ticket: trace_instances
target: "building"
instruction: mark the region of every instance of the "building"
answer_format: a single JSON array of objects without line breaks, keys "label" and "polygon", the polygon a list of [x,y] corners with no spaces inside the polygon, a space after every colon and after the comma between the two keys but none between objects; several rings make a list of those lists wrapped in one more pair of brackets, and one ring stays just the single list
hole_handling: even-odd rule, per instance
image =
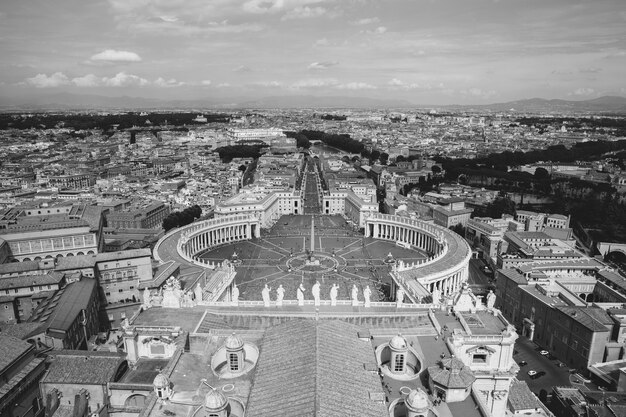
[{"label": "building", "polygon": [[45,337],[42,341],[45,345],[54,349],[86,349],[90,338],[98,333],[100,329],[99,313],[100,309],[100,303],[96,279],[83,278],[64,287],[46,299],[42,301],[32,315],[30,321],[45,324]]},{"label": "building", "polygon": [[119,380],[126,371],[128,366],[123,354],[115,352],[103,352],[67,350],[58,350],[49,355],[50,365],[40,383],[41,394],[44,399],[49,415],[56,412],[61,415],[105,415],[109,413],[109,399],[108,384]]},{"label": "building", "polygon": [[122,211],[118,211],[110,213],[106,216],[108,226],[117,229],[147,229],[160,228],[164,218],[168,216],[170,212],[169,206],[159,201],[143,202],[133,204]]},{"label": "building", "polygon": [[259,218],[262,228],[268,228],[276,222],[280,216],[287,214],[302,214],[303,206],[303,200],[300,191],[292,191],[253,190],[242,192],[227,200],[219,203],[215,208],[215,218],[233,215],[249,215]]},{"label": "building", "polygon": [[433,208],[433,217],[436,224],[448,228],[459,225],[466,226],[473,212],[473,208],[466,208],[464,200],[457,197],[452,197],[450,198],[442,199],[438,201],[438,205]]},{"label": "building", "polygon": [[35,345],[12,336],[0,332],[0,415],[8,417],[39,417],[44,415],[44,405],[39,390],[39,382],[45,371],[45,358],[37,357]]},{"label": "building", "polygon": [[0,237],[8,243],[10,254],[8,258],[12,261],[28,261],[99,253],[103,245],[103,237],[102,233],[103,219],[100,207],[79,204],[48,207],[44,206],[27,209],[13,210],[13,213],[5,213],[5,220],[0,226]]}]

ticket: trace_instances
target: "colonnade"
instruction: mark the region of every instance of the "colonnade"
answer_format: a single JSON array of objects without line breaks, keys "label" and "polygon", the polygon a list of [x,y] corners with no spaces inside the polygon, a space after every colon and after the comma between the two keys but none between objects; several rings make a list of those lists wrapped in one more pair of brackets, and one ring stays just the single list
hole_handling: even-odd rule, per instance
[{"label": "colonnade", "polygon": [[423,231],[418,229],[414,229],[403,225],[399,225],[380,223],[373,223],[373,234],[370,229],[370,237],[389,240],[398,241],[409,244],[427,252],[430,256],[436,254],[443,246],[438,238]]},{"label": "colonnade", "polygon": [[185,256],[192,258],[198,253],[216,246],[259,237],[260,227],[258,222],[244,221],[239,222],[223,223],[229,218],[220,218],[219,221],[211,222],[207,223],[205,228],[196,229],[184,236],[181,250]]},{"label": "colonnade", "polygon": [[428,254],[429,258],[423,262],[418,262],[405,267],[402,263],[394,269],[394,280],[416,299],[423,296],[425,290],[432,294],[437,291],[441,296],[447,296],[458,291],[469,276],[469,260],[471,256],[471,250],[465,240],[445,228],[418,220],[397,216],[375,213],[366,220],[366,236],[369,237],[405,243],[424,251]]}]

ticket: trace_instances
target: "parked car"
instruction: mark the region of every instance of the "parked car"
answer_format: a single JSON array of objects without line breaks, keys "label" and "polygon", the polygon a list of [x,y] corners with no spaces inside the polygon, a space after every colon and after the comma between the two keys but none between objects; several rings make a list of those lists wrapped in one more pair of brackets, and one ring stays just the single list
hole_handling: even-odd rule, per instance
[{"label": "parked car", "polygon": [[538,372],[531,378],[535,379],[539,378],[545,375],[547,373],[544,371],[540,371]]},{"label": "parked car", "polygon": [[545,350],[541,350],[539,353],[543,356],[548,356],[550,354],[549,351]]},{"label": "parked car", "polygon": [[530,370],[526,373],[532,378],[533,378],[537,375],[537,371],[533,370]]},{"label": "parked car", "polygon": [[519,364],[520,367],[523,367],[527,365],[527,362],[525,361],[520,361]]}]

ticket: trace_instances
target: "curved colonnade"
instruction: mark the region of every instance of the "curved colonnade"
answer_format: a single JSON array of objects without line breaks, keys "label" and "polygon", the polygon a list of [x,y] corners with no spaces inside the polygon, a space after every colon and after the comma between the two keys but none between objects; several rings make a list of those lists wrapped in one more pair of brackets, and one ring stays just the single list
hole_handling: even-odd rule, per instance
[{"label": "curved colonnade", "polygon": [[395,269],[393,276],[415,302],[426,295],[424,289],[431,294],[437,289],[441,295],[447,296],[459,290],[468,277],[469,261],[471,257],[471,249],[465,240],[457,234],[446,228],[418,220],[398,216],[375,213],[366,219],[365,235],[372,238],[398,242],[426,252],[430,256],[422,261],[407,265],[402,262]]}]

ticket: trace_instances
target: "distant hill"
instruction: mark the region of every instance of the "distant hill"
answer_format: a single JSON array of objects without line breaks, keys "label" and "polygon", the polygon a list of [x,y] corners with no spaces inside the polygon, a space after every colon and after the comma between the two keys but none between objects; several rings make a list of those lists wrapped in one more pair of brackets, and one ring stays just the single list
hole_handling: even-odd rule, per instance
[{"label": "distant hill", "polygon": [[483,111],[509,112],[532,113],[582,113],[586,112],[597,113],[626,113],[626,97],[614,96],[605,96],[594,99],[578,101],[573,101],[557,99],[550,99],[534,98],[530,99],[484,105],[459,105],[443,106],[443,108],[451,110],[458,109],[468,110],[473,109]]},{"label": "distant hill", "polygon": [[408,101],[399,99],[377,99],[364,97],[299,95],[295,96],[273,96],[252,100],[242,97],[228,98],[208,97],[204,99],[184,100],[168,100],[126,96],[112,97],[97,95],[84,95],[68,93],[53,93],[18,99],[0,97],[0,111],[17,110],[32,110],[36,111],[51,110],[121,109],[143,109],[184,110],[258,108],[262,109],[279,108],[343,108],[380,109],[391,108],[408,110],[417,108],[426,109],[438,108],[448,110],[493,112],[544,113],[607,113],[626,114],[626,97],[606,96],[590,100],[576,101],[537,98],[484,105],[464,105],[426,106],[416,105]]},{"label": "distant hill", "polygon": [[266,108],[374,108],[413,107],[410,102],[402,100],[385,100],[360,97],[349,97],[337,96],[333,97],[305,96],[278,96],[252,100],[241,98],[224,99],[220,98],[210,98],[199,100],[166,100],[127,96],[111,97],[96,95],[81,95],[69,93],[57,93],[16,100],[0,97],[0,110],[67,110],[74,109],[78,110],[87,109],[169,109]]}]

